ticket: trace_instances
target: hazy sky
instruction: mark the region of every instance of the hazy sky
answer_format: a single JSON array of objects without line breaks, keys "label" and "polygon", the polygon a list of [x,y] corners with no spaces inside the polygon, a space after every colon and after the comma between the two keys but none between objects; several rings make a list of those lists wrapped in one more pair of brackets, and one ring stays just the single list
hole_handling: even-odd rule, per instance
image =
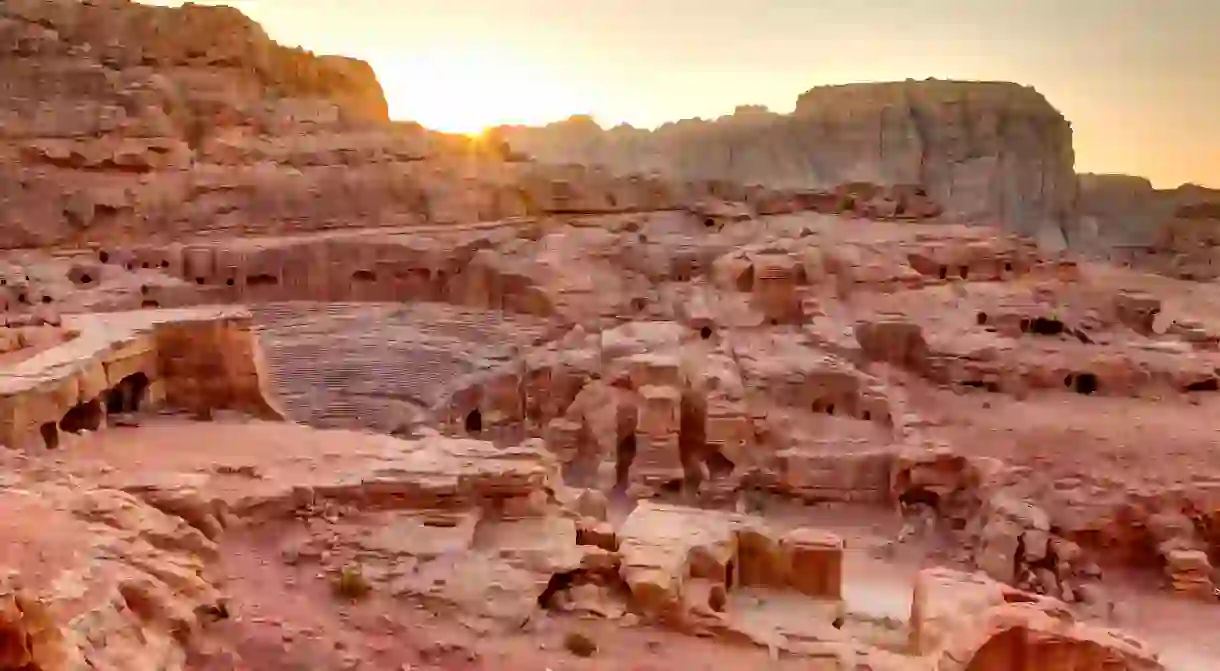
[{"label": "hazy sky", "polygon": [[467,132],[498,123],[542,123],[578,113],[591,113],[605,126],[624,121],[646,127],[677,118],[725,114],[739,104],[764,104],[776,111],[791,111],[798,94],[818,84],[928,77],[1008,80],[1036,86],[1074,125],[1078,171],[1146,174],[1160,187],[1191,181],[1220,188],[1220,0],[228,0],[256,18],[275,39],[323,53],[339,53],[366,59],[376,68],[396,119],[412,119],[441,130]]}]

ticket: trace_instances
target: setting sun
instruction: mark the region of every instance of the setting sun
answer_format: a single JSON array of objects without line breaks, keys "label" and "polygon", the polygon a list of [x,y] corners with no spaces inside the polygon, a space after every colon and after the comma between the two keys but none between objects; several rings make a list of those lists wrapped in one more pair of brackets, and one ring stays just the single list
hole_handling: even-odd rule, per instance
[{"label": "setting sun", "polygon": [[398,119],[416,121],[430,128],[447,132],[475,134],[490,126],[505,124],[542,124],[568,117],[575,111],[586,109],[581,95],[562,83],[560,78],[550,75],[545,66],[528,63],[508,54],[465,45],[454,45],[447,49],[373,60],[393,116]]}]

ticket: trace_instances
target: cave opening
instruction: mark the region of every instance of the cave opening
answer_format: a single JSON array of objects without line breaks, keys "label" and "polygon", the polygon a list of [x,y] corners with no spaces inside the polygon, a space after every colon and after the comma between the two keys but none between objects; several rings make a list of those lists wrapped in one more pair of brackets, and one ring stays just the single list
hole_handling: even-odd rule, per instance
[{"label": "cave opening", "polygon": [[377,278],[374,272],[366,270],[357,270],[352,275],[352,280],[358,282],[375,282]]},{"label": "cave opening", "polygon": [[1096,375],[1088,372],[1070,374],[1064,378],[1064,385],[1080,395],[1091,395],[1099,390],[1099,381]]},{"label": "cave opening", "polygon": [[940,505],[940,496],[935,492],[923,487],[912,487],[902,493],[899,497],[899,502],[902,509],[907,510],[914,506],[919,505],[926,506],[933,510],[938,510]]},{"label": "cave opening", "polygon": [[706,340],[710,339],[713,333],[711,327],[707,326],[703,326],[700,330],[700,335],[701,339]]},{"label": "cave opening", "polygon": [[110,260],[110,255],[108,251],[104,250],[100,250],[98,254],[99,261],[102,263],[108,263]]},{"label": "cave opening", "polygon": [[483,421],[481,411],[476,408],[467,413],[464,423],[466,433],[470,435],[476,435],[482,432],[483,426]]},{"label": "cave opening", "polygon": [[683,478],[674,478],[663,482],[660,486],[660,490],[662,493],[672,495],[681,493],[685,482]]},{"label": "cave opening", "polygon": [[984,326],[988,324],[989,318],[988,314],[985,312],[979,311],[976,316],[976,323],[980,326]]},{"label": "cave opening", "polygon": [[1063,333],[1066,329],[1065,325],[1059,319],[1041,317],[1037,317],[1030,322],[1029,332],[1036,335],[1051,336],[1057,336]]},{"label": "cave opening", "polygon": [[1185,391],[1190,392],[1211,392],[1220,391],[1220,380],[1214,377],[1203,380],[1194,382],[1189,384],[1185,387]]},{"label": "cave opening", "polygon": [[109,413],[116,414],[135,412],[139,411],[140,407],[143,402],[150,383],[148,376],[144,373],[138,372],[125,377],[106,393],[106,408]]},{"label": "cave opening", "polygon": [[93,399],[72,407],[64,416],[59,423],[59,427],[62,431],[70,433],[80,433],[84,431],[96,431],[101,428],[104,420],[103,406],[100,399]]},{"label": "cave opening", "polygon": [[246,286],[276,286],[279,282],[279,278],[270,274],[263,273],[251,275],[247,278]]},{"label": "cave opening", "polygon": [[636,438],[633,431],[621,439],[617,444],[615,469],[616,473],[616,489],[623,492],[628,488],[631,466],[636,456],[637,448]]},{"label": "cave opening", "polygon": [[40,433],[46,448],[51,450],[59,448],[59,431],[56,422],[45,422],[40,427]]},{"label": "cave opening", "polygon": [[541,608],[546,609],[550,609],[553,605],[552,601],[557,594],[568,589],[573,585],[576,578],[581,572],[580,570],[556,573],[552,575],[544,589],[537,599],[537,605]]}]

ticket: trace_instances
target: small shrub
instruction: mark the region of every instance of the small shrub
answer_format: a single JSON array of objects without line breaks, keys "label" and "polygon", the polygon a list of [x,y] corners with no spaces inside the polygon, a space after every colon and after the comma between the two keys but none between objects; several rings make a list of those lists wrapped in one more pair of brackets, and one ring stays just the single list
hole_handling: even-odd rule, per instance
[{"label": "small shrub", "polygon": [[564,640],[564,646],[568,651],[577,656],[586,658],[591,657],[598,652],[598,646],[589,636],[583,633],[574,631],[566,634]]},{"label": "small shrub", "polygon": [[342,567],[334,581],[334,589],[337,595],[345,598],[354,599],[362,598],[372,592],[372,585],[364,576],[359,566],[349,566]]}]

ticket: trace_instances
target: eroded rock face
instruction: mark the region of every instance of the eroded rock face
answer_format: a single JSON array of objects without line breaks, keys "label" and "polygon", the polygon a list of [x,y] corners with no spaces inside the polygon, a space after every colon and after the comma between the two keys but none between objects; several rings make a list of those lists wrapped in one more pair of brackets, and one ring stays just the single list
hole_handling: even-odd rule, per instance
[{"label": "eroded rock face", "polygon": [[72,438],[103,429],[108,425],[108,415],[122,415],[160,405],[200,413],[227,408],[265,418],[282,419],[283,415],[267,386],[261,349],[253,332],[249,314],[239,309],[216,308],[137,312],[117,315],[69,315],[64,328],[71,338],[52,337],[46,347],[0,372],[0,440],[8,448],[56,449]]},{"label": "eroded rock face", "polygon": [[1216,247],[1220,239],[1220,191],[1188,184],[1172,189],[1155,189],[1147,179],[1125,175],[1081,174],[1079,178],[1081,247],[1115,262],[1185,279],[1205,281],[1215,279],[1217,260]]},{"label": "eroded rock face", "polygon": [[939,671],[984,671],[990,669],[1011,669],[1015,671],[1042,669],[1122,669],[1126,671],[1149,671],[1163,669],[1156,656],[1147,646],[1111,631],[1077,622],[1061,602],[1020,592],[983,578],[933,568],[921,573],[916,583],[911,620],[911,643],[917,654],[936,660],[933,667]]},{"label": "eroded rock face", "polygon": [[800,96],[792,116],[749,110],[713,121],[685,120],[650,131],[621,126],[605,132],[589,118],[577,117],[541,128],[507,127],[499,130],[513,146],[541,160],[608,165],[618,170],[648,170],[682,179],[714,178],[775,187],[826,188],[854,182],[919,185],[944,207],[947,216],[966,223],[1000,225],[1014,231],[1041,237],[1046,244],[1062,247],[1071,237],[1076,187],[1070,125],[1039,93],[1013,83],[930,81],[817,87]]},{"label": "eroded rock face", "polygon": [[217,588],[200,575],[205,562],[216,555],[214,542],[180,518],[161,512],[129,494],[110,489],[81,490],[59,484],[5,494],[0,500],[4,513],[2,562],[6,574],[0,586],[0,627],[7,641],[1,661],[12,668],[32,668],[48,670],[113,667],[139,671],[182,667],[184,656],[182,644],[225,610],[224,601]]}]

